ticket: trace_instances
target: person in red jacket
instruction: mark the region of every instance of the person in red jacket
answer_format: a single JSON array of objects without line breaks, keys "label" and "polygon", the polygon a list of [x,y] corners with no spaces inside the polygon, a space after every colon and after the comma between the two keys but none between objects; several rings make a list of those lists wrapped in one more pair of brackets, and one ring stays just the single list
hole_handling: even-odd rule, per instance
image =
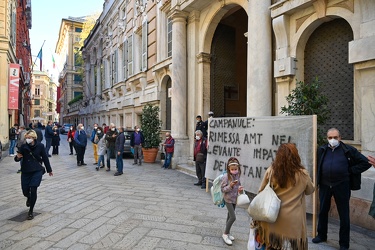
[{"label": "person in red jacket", "polygon": [[70,126],[70,128],[67,135],[67,140],[69,143],[70,151],[70,155],[73,155],[73,147],[75,150],[74,139],[75,133],[76,131],[74,126]]},{"label": "person in red jacket", "polygon": [[172,168],[170,167],[171,161],[172,156],[173,158],[174,148],[174,143],[175,143],[174,139],[171,135],[170,132],[166,132],[166,138],[163,144],[162,144],[164,148],[165,152],[165,159],[163,167],[165,169]]}]

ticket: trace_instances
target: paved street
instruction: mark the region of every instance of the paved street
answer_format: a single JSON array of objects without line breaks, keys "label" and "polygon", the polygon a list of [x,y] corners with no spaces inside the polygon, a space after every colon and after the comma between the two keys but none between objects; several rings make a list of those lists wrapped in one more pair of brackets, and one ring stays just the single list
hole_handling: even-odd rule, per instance
[{"label": "paved street", "polygon": [[[60,154],[50,158],[54,176],[50,177],[46,174],[38,191],[38,198],[34,211],[35,217],[32,221],[25,220],[27,209],[20,187],[20,174],[16,173],[19,168],[19,163],[14,162],[12,157],[8,157],[6,151],[0,166],[0,249],[145,249],[246,249],[249,230],[249,217],[244,209],[236,208],[237,219],[232,228],[232,233],[236,238],[232,247],[226,246],[221,238],[226,218],[226,209],[217,207],[212,204],[210,195],[194,185],[196,178],[178,170],[162,170],[159,163],[133,166],[130,158],[124,159],[124,176],[113,176],[115,168],[115,159],[111,160],[112,171],[107,172],[103,169],[96,171],[93,162],[91,142],[89,143],[85,157],[86,166],[77,167],[75,156],[68,155],[68,144],[63,134],[61,141]],[[352,226],[351,249],[374,249],[375,243],[374,232]],[[309,239],[309,249],[338,249],[338,223],[332,220],[329,226],[329,238],[327,243],[316,245],[311,243],[311,237]],[[311,236],[311,219],[310,216],[308,232]]]}]

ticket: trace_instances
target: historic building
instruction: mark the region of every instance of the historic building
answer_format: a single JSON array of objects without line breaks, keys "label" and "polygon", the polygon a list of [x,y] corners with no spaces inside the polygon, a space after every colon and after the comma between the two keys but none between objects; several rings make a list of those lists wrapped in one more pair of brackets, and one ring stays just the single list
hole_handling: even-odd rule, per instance
[{"label": "historic building", "polygon": [[[330,119],[322,129],[336,127],[340,129],[345,142],[358,147],[366,155],[375,153],[375,133],[371,126],[375,123],[373,108],[375,90],[375,0],[213,0],[129,0],[125,1],[107,0],[104,4],[103,11],[90,35],[86,40],[83,50],[85,57],[85,83],[80,120],[86,124],[115,122],[118,126],[132,127],[139,124],[142,108],[147,102],[160,106],[163,129],[170,130],[176,141],[174,164],[184,164],[192,160],[196,114],[206,119],[208,111],[213,110],[216,116],[280,116],[281,107],[287,104],[285,97],[293,90],[297,81],[311,82],[316,76],[322,83],[322,89],[329,99]],[[372,181],[365,176],[363,180],[362,191],[353,192],[352,207],[368,207],[372,197]],[[373,229],[363,212],[353,211],[352,215],[357,224]]]},{"label": "historic building", "polygon": [[33,99],[33,103],[31,111],[32,117],[32,122],[40,122],[45,126],[49,120],[54,122],[58,122],[59,115],[56,111],[56,105],[57,95],[56,97],[57,89],[57,85],[53,81],[48,75],[48,72],[44,72],[33,70],[33,81],[31,91]]},{"label": "historic building", "polygon": [[27,125],[30,120],[31,97],[30,94],[31,65],[32,55],[31,57],[29,30],[31,28],[31,0],[23,0],[19,1],[11,0],[0,0],[0,67],[1,71],[0,76],[0,140],[6,149],[9,141],[9,130],[15,123]]},{"label": "historic building", "polygon": [[59,76],[59,89],[60,94],[59,98],[60,116],[59,120],[60,124],[66,123],[73,124],[78,124],[79,116],[80,103],[75,100],[82,100],[83,86],[82,78],[79,70],[83,67],[77,59],[77,54],[80,49],[79,40],[80,42],[80,34],[82,31],[83,24],[85,20],[84,17],[69,17],[67,18],[63,18],[60,27],[58,39],[55,50],[55,52],[58,56],[59,60],[57,62],[58,68],[62,69]]}]

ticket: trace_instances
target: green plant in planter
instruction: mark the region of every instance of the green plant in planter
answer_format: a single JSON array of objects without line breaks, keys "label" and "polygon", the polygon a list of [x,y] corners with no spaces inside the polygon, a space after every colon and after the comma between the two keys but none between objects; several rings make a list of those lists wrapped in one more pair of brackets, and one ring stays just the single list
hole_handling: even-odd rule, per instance
[{"label": "green plant in planter", "polygon": [[142,111],[143,111],[141,118],[141,126],[143,135],[145,140],[143,146],[143,148],[153,148],[158,147],[161,142],[160,134],[162,122],[159,118],[159,108],[158,106],[154,106],[150,104],[146,104],[148,105],[145,105]]},{"label": "green plant in planter", "polygon": [[[328,98],[322,94],[319,87],[321,83],[318,79],[318,76],[311,83],[307,83],[300,81],[296,83],[296,87],[286,98],[289,106],[283,106],[280,113],[294,116],[301,115],[317,115],[317,125],[324,125],[330,115],[330,111],[327,105],[328,103]],[[320,146],[325,143],[325,132],[318,128],[317,142]]]}]

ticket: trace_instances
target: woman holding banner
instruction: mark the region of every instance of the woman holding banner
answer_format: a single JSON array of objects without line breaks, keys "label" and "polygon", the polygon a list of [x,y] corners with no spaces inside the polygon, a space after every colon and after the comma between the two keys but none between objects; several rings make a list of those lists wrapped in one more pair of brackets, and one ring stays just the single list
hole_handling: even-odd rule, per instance
[{"label": "woman holding banner", "polygon": [[260,243],[265,244],[266,249],[283,249],[308,250],[308,244],[306,228],[306,210],[305,195],[309,195],[313,193],[315,189],[307,170],[302,166],[300,157],[295,144],[289,143],[281,144],[277,151],[275,160],[267,170],[260,186],[259,192],[263,190],[268,183],[270,177],[271,179],[271,185],[281,201],[281,205],[276,223],[270,223],[259,221],[254,222],[258,228]]}]

